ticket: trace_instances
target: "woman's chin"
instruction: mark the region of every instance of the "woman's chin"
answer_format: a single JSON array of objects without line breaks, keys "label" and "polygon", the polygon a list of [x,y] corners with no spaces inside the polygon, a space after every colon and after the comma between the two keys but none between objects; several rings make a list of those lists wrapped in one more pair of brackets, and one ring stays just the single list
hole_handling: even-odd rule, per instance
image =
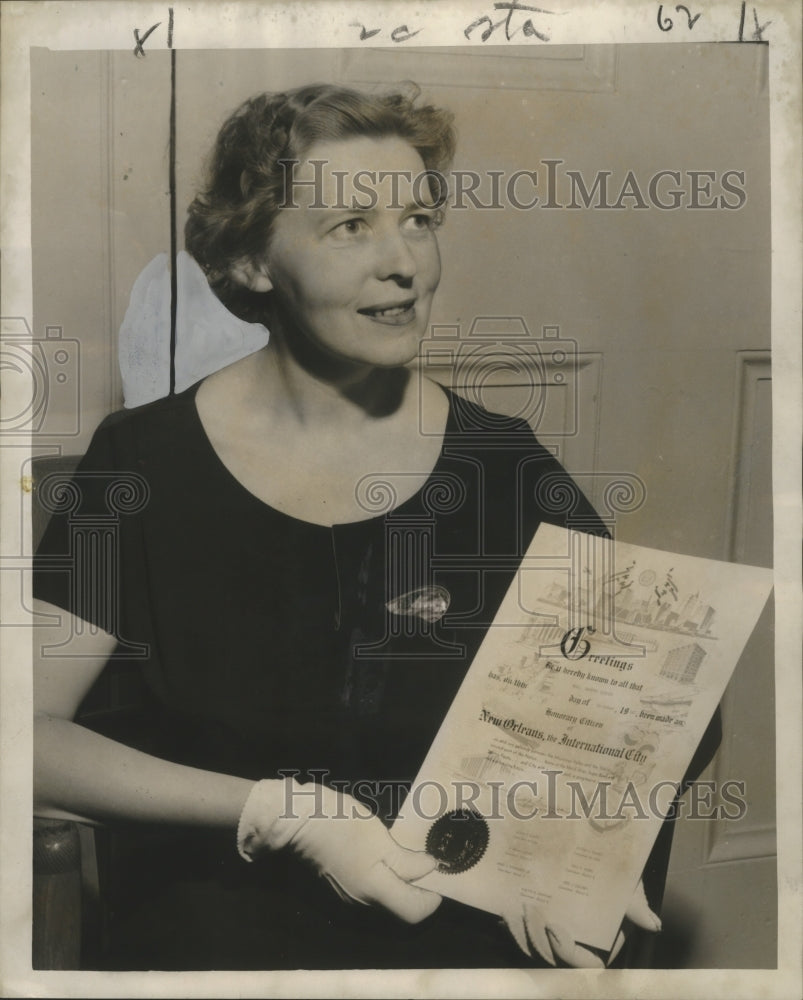
[{"label": "woman's chin", "polygon": [[416,338],[415,342],[412,346],[391,351],[385,352],[376,352],[375,356],[371,362],[375,368],[387,369],[407,366],[416,360],[420,355],[420,338]]},{"label": "woman's chin", "polygon": [[360,366],[386,369],[405,366],[420,356],[420,345],[425,333],[417,327],[411,329],[389,328],[367,340],[363,340],[351,351],[336,355],[342,360]]}]

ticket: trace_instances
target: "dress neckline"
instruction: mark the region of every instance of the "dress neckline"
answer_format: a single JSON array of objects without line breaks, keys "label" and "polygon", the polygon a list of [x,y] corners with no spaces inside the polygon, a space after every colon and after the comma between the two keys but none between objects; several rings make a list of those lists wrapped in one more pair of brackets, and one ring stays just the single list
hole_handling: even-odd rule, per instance
[{"label": "dress neckline", "polygon": [[448,413],[438,456],[426,479],[415,493],[397,505],[365,518],[349,521],[342,521],[326,524],[301,518],[273,506],[259,497],[245,486],[224,463],[211,441],[199,413],[197,405],[197,392],[204,380],[199,380],[187,392],[192,422],[203,446],[220,475],[251,502],[273,516],[310,529],[331,532],[337,529],[345,529],[371,525],[384,520],[389,515],[396,515],[415,505],[422,495],[441,472],[445,459],[445,447],[447,439],[454,433],[457,420],[454,403],[454,393],[439,383],[435,383],[447,397]]}]

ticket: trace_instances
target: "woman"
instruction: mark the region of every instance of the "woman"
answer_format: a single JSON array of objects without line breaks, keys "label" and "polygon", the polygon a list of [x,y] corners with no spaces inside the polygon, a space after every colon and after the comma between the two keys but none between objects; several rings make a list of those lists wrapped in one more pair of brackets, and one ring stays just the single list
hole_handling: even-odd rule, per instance
[{"label": "woman", "polygon": [[[75,480],[82,497],[75,517],[55,514],[39,551],[36,597],[77,617],[87,654],[76,662],[44,657],[37,667],[36,790],[38,809],[81,816],[133,830],[114,896],[112,968],[303,968],[505,966],[538,960],[532,949],[571,964],[602,963],[558,928],[546,939],[534,915],[510,914],[511,936],[496,917],[443,900],[414,884],[435,861],[395,845],[385,825],[399,807],[397,791],[413,778],[539,522],[566,523],[565,516],[539,508],[537,487],[546,475],[564,477],[586,529],[604,530],[591,508],[524,422],[491,415],[411,373],[441,272],[436,234],[443,192],[438,179],[449,163],[455,142],[448,114],[398,94],[373,95],[320,85],[248,100],[222,127],[212,159],[207,190],[192,204],[185,239],[218,298],[239,318],[263,323],[271,333],[267,346],[167,399],[107,418],[98,430]],[[124,745],[74,723],[75,712],[118,643],[148,650],[141,666],[152,702],[147,726]],[[93,551],[71,543],[70,524],[107,511],[108,489],[123,476],[143,491],[139,509],[120,514],[114,545],[87,570],[62,570],[69,553]],[[657,926],[642,896],[632,914],[644,927]],[[324,820],[315,817],[311,781],[322,786]],[[365,820],[360,797],[382,816]],[[421,433],[421,412],[439,433]],[[666,850],[656,861],[657,883],[662,880]],[[299,812],[287,816],[288,787]]]}]

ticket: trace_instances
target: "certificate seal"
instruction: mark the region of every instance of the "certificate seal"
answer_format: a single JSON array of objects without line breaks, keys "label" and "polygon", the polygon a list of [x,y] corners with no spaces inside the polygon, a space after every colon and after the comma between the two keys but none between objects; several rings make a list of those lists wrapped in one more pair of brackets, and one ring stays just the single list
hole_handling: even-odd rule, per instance
[{"label": "certificate seal", "polygon": [[464,808],[446,813],[437,819],[429,829],[426,839],[426,851],[438,861],[438,871],[448,874],[458,874],[468,870],[478,863],[484,854],[488,844],[489,832],[487,821],[478,813],[470,809]]}]

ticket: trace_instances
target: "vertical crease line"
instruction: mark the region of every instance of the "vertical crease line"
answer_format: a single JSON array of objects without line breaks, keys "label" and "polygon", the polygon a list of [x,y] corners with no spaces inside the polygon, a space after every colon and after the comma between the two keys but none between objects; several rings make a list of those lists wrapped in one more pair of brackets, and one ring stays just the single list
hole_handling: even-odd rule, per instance
[{"label": "vertical crease line", "polygon": [[105,132],[105,140],[102,145],[101,158],[101,175],[107,209],[102,237],[105,247],[105,269],[104,273],[105,289],[102,301],[104,329],[110,340],[108,359],[109,376],[106,401],[107,412],[118,409],[123,395],[119,354],[119,329],[116,305],[116,259],[115,222],[119,205],[115,190],[116,168],[114,116],[115,100],[115,53],[106,52],[102,57],[105,85],[102,89],[100,111],[102,128]]},{"label": "vertical crease line", "polygon": [[170,219],[171,271],[170,348],[169,394],[174,396],[176,375],[175,366],[176,343],[177,295],[177,241],[176,192],[176,49],[170,48],[171,69],[169,140],[169,173]]},{"label": "vertical crease line", "polygon": [[335,618],[337,631],[340,630],[342,623],[342,613],[343,609],[342,602],[342,589],[339,564],[337,550],[337,544],[334,524],[330,528],[330,533],[335,576],[336,588],[337,608]]}]

